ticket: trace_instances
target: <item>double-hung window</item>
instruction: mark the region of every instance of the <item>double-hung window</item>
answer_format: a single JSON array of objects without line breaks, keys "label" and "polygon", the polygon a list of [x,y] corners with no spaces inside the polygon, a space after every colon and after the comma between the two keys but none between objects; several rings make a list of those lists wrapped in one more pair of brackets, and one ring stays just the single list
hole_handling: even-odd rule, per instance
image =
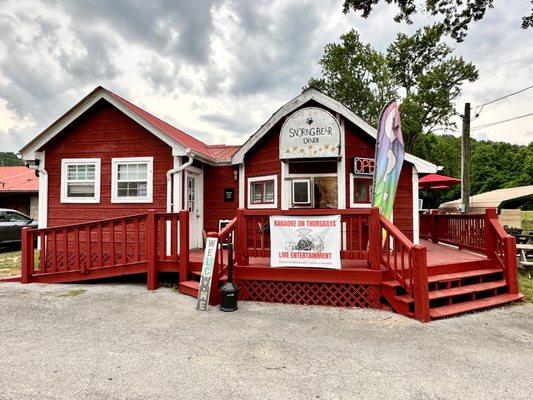
[{"label": "double-hung window", "polygon": [[277,176],[273,175],[273,176],[258,177],[248,178],[248,186],[249,200],[248,204],[249,208],[277,208]]},{"label": "double-hung window", "polygon": [[61,203],[100,203],[100,167],[101,163],[100,159],[83,159],[62,159],[61,178]]},{"label": "double-hung window", "polygon": [[112,159],[112,170],[111,199],[113,203],[152,203],[153,179],[153,157],[139,157],[137,158],[116,158]]}]

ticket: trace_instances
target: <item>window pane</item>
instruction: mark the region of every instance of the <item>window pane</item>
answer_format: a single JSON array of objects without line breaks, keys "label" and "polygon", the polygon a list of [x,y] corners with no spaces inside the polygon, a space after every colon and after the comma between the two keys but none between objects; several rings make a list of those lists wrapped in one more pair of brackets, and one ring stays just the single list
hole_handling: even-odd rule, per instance
[{"label": "window pane", "polygon": [[129,163],[125,164],[118,164],[118,180],[147,180],[148,164],[146,163]]},{"label": "window pane", "polygon": [[264,184],[264,202],[267,203],[273,203],[274,201],[274,183],[273,181],[269,181],[265,183]]},{"label": "window pane", "polygon": [[6,211],[5,213],[7,217],[7,221],[12,222],[27,222],[28,220],[27,218],[20,214],[14,212],[10,212]]},{"label": "window pane", "polygon": [[67,166],[67,181],[78,180],[95,180],[95,164],[71,164]]},{"label": "window pane", "polygon": [[338,208],[338,196],[337,181],[337,177],[314,177],[314,208]]},{"label": "window pane", "polygon": [[300,181],[296,182],[293,182],[293,202],[299,204],[306,204],[310,203],[309,192],[309,186],[310,182],[308,181]]},{"label": "window pane", "polygon": [[117,197],[147,197],[147,182],[118,182],[117,189]]},{"label": "window pane", "polygon": [[369,202],[370,200],[370,195],[369,191],[370,181],[364,180],[354,180],[354,202]]},{"label": "window pane", "polygon": [[95,197],[95,187],[94,183],[86,183],[88,184],[80,183],[67,183],[67,197]]},{"label": "window pane", "polygon": [[251,202],[254,203],[261,203],[262,201],[262,183],[252,183],[251,186]]}]

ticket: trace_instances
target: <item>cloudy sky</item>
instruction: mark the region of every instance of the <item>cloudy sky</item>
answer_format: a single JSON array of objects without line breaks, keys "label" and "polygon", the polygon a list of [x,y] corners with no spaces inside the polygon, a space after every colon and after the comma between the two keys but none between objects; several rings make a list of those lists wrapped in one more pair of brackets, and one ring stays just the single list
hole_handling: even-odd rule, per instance
[{"label": "cloudy sky", "polygon": [[[241,143],[283,104],[298,94],[311,76],[319,76],[318,61],[326,44],[337,40],[340,35],[352,28],[358,29],[363,40],[383,50],[399,31],[410,32],[430,20],[421,15],[413,26],[392,23],[395,7],[382,4],[367,21],[354,14],[343,15],[341,0],[224,1],[126,0],[0,0],[0,151],[16,151],[98,85],[108,88],[174,125],[210,143]],[[464,95],[456,105],[461,110],[463,101],[469,101],[475,106],[533,84],[533,31],[520,30],[521,16],[527,14],[531,6],[529,0],[497,1],[484,20],[473,25],[465,42],[455,45],[457,53],[474,62],[480,72],[480,80],[464,86]],[[533,89],[486,107],[472,125],[477,126],[533,112]],[[474,137],[525,144],[533,141],[533,117],[473,131]]]}]

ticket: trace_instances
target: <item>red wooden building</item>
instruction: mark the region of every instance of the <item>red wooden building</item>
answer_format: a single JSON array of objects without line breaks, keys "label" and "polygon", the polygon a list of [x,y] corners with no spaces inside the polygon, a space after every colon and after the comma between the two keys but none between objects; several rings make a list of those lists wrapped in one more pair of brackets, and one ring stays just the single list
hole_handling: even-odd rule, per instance
[{"label": "red wooden building", "polygon": [[[157,272],[179,272],[181,292],[195,295],[206,233],[220,238],[212,303],[218,302],[218,284],[224,280],[228,261],[224,242],[235,241],[235,275],[243,299],[343,306],[385,307],[426,320],[519,300],[512,242],[492,215],[418,216],[418,176],[437,172],[437,166],[407,153],[400,178],[392,221],[388,221],[370,206],[376,130],[346,107],[316,89],[308,89],[279,109],[241,146],[207,145],[100,86],[22,149],[22,158],[39,170],[40,179],[40,229],[26,232],[22,281],[62,282],[147,272],[149,289],[157,288]],[[340,215],[340,269],[271,268],[269,221],[271,215],[300,216]],[[39,238],[40,260],[33,259],[32,238]],[[458,246],[454,248],[436,244],[440,241]]]}]

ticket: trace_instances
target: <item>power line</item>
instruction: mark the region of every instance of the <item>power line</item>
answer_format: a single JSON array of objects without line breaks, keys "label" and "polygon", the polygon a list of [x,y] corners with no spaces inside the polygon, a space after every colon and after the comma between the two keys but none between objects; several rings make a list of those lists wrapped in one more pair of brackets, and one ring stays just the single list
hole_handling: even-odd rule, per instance
[{"label": "power line", "polygon": [[471,131],[477,130],[495,125],[511,121],[523,118],[530,116],[533,116],[533,112],[531,113],[530,113],[522,115],[508,119],[494,122],[474,127],[471,128]]},{"label": "power line", "polygon": [[480,108],[479,112],[475,111],[475,118],[479,117],[479,116],[482,111],[484,107],[484,106],[492,104],[499,101],[515,95],[523,92],[532,88],[533,88],[533,84],[529,86],[515,92],[506,95],[501,97],[482,104],[478,106],[476,106],[476,111],[479,107]]}]

